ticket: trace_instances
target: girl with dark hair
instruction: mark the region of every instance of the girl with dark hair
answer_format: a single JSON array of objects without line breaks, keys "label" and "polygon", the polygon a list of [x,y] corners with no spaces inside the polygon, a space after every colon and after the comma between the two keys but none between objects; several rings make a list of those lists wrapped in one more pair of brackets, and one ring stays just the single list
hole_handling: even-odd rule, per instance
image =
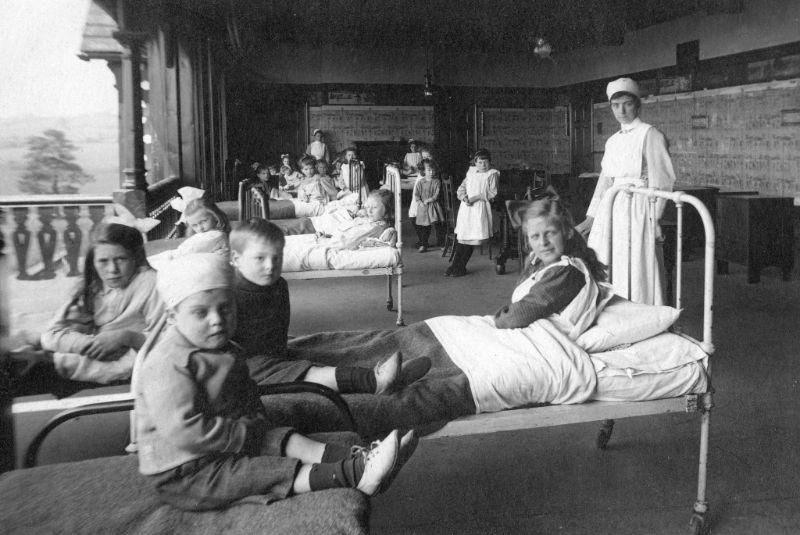
[{"label": "girl with dark hair", "polygon": [[31,351],[28,356],[41,363],[47,363],[54,367],[59,376],[70,380],[105,384],[129,379],[136,351],[141,347],[149,331],[156,326],[164,311],[161,300],[156,292],[156,273],[147,262],[141,233],[136,228],[114,223],[102,224],[95,230],[85,261],[83,278],[70,299],[55,317],[52,323],[41,336],[41,351]]}]

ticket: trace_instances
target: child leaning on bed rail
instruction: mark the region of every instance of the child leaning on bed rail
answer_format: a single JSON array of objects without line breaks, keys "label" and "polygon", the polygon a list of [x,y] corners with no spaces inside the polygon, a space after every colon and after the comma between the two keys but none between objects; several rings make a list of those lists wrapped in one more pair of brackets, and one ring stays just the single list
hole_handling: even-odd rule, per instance
[{"label": "child leaning on bed rail", "polygon": [[417,445],[413,431],[400,438],[395,429],[371,448],[349,448],[314,441],[289,428],[270,428],[267,423],[261,399],[236,345],[230,342],[236,326],[236,307],[232,289],[233,273],[230,264],[216,254],[199,253],[174,259],[158,273],[158,290],[167,307],[169,327],[138,367],[134,389],[136,430],[140,472],[150,479],[160,500],[183,510],[196,511],[224,508],[241,500],[265,504],[301,493],[332,488],[355,488],[368,495],[383,491]]}]

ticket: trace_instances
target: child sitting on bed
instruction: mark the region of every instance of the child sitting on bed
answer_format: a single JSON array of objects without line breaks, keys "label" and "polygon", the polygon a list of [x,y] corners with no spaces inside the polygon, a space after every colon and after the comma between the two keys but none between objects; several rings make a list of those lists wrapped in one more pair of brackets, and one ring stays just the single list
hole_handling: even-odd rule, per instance
[{"label": "child sitting on bed", "polygon": [[394,215],[394,196],[391,191],[379,189],[373,191],[369,194],[363,207],[351,221],[342,224],[337,232],[330,235],[318,232],[318,244],[337,249],[358,249],[372,247],[394,247],[397,242],[397,232],[393,225]]},{"label": "child sitting on bed", "polygon": [[197,511],[223,508],[245,498],[265,504],[299,493],[332,488],[355,488],[370,496],[384,490],[403,462],[409,458],[417,442],[412,431],[400,440],[396,430],[370,448],[348,448],[314,441],[288,428],[269,428],[257,386],[252,380],[235,344],[229,341],[236,328],[236,306],[232,289],[233,271],[228,263],[218,255],[199,253],[175,259],[158,274],[158,291],[167,307],[169,328],[141,362],[134,387],[136,432],[138,440],[139,471],[151,480],[160,499],[182,510]]},{"label": "child sitting on bed", "polygon": [[227,216],[212,200],[205,196],[190,200],[185,206],[182,218],[193,234],[183,241],[176,249],[162,252],[148,257],[148,261],[157,270],[166,262],[183,255],[203,252],[219,254],[227,260],[230,255],[228,236],[231,228]]},{"label": "child sitting on bed", "polygon": [[362,202],[365,201],[369,191],[366,181],[363,162],[358,160],[355,147],[349,147],[345,150],[344,159],[339,170],[336,186],[340,191],[337,198],[341,198],[355,192],[360,192],[360,198]]},{"label": "child sitting on bed", "polygon": [[326,176],[320,176],[316,171],[317,160],[309,156],[305,156],[300,160],[301,170],[304,177],[302,184],[298,188],[298,200],[308,203],[315,202],[326,204],[331,201],[336,200],[338,191],[332,180]]},{"label": "child sitting on bed", "polygon": [[41,341],[11,355],[14,360],[27,361],[28,373],[23,373],[19,385],[19,396],[53,390],[57,393],[68,394],[77,391],[79,385],[62,379],[105,384],[130,378],[135,355],[149,330],[153,329],[163,314],[163,306],[155,292],[156,274],[146,260],[142,235],[136,228],[114,223],[102,223],[92,233],[92,241],[85,258],[83,279],[39,339]]},{"label": "child sitting on bed", "polygon": [[310,361],[289,360],[287,346],[290,315],[290,303],[287,281],[281,277],[285,236],[277,225],[260,218],[253,218],[231,232],[232,262],[235,268],[235,298],[240,320],[232,340],[241,346],[252,378],[259,384],[304,380],[324,385],[343,393],[357,392],[382,394],[391,391],[394,387],[412,383],[427,373],[431,363],[426,357],[401,364],[399,352],[371,369],[366,368],[317,366]]}]

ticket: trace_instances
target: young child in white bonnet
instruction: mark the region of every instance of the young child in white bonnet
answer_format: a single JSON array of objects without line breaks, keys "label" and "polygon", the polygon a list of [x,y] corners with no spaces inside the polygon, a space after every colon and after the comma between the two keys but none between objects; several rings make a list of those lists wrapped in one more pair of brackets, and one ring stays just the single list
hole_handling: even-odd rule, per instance
[{"label": "young child in white bonnet", "polygon": [[369,495],[381,492],[413,450],[414,443],[400,444],[396,430],[369,449],[316,442],[288,428],[268,428],[256,384],[250,379],[245,361],[230,340],[236,326],[236,309],[232,290],[233,269],[221,256],[209,253],[196,253],[176,258],[159,270],[157,288],[168,309],[168,327],[149,353],[140,362],[134,387],[140,472],[152,479],[161,500],[183,510],[205,510],[222,508],[245,498],[265,504],[298,493],[337,487],[356,488]]}]

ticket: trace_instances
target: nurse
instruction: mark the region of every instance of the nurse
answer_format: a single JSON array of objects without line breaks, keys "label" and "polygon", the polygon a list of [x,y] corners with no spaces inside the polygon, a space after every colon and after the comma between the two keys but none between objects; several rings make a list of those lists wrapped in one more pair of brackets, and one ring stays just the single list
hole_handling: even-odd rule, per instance
[{"label": "nurse", "polygon": [[[620,124],[620,130],[609,138],[606,143],[600,176],[585,219],[575,229],[588,237],[588,244],[596,251],[601,262],[612,265],[611,282],[617,294],[639,303],[664,305],[665,273],[663,258],[663,240],[659,223],[666,203],[662,200],[658,201],[652,213],[648,213],[648,199],[642,196],[630,197],[624,194],[617,195],[613,208],[614,216],[613,229],[605,228],[604,222],[597,218],[611,200],[603,195],[613,186],[625,185],[671,191],[676,180],[666,138],[660,131],[639,119],[641,93],[638,84],[630,78],[620,78],[609,83],[606,92],[615,118]],[[613,233],[612,258],[608,258],[604,248],[609,230]],[[631,225],[627,224],[630,209]],[[619,283],[630,280],[629,285]],[[656,236],[653,244],[650,236]]]},{"label": "nurse", "polygon": [[317,160],[321,160],[326,162],[330,161],[329,153],[327,145],[323,140],[324,136],[322,130],[318,128],[313,130],[312,134],[315,139],[307,146],[306,153]]}]

